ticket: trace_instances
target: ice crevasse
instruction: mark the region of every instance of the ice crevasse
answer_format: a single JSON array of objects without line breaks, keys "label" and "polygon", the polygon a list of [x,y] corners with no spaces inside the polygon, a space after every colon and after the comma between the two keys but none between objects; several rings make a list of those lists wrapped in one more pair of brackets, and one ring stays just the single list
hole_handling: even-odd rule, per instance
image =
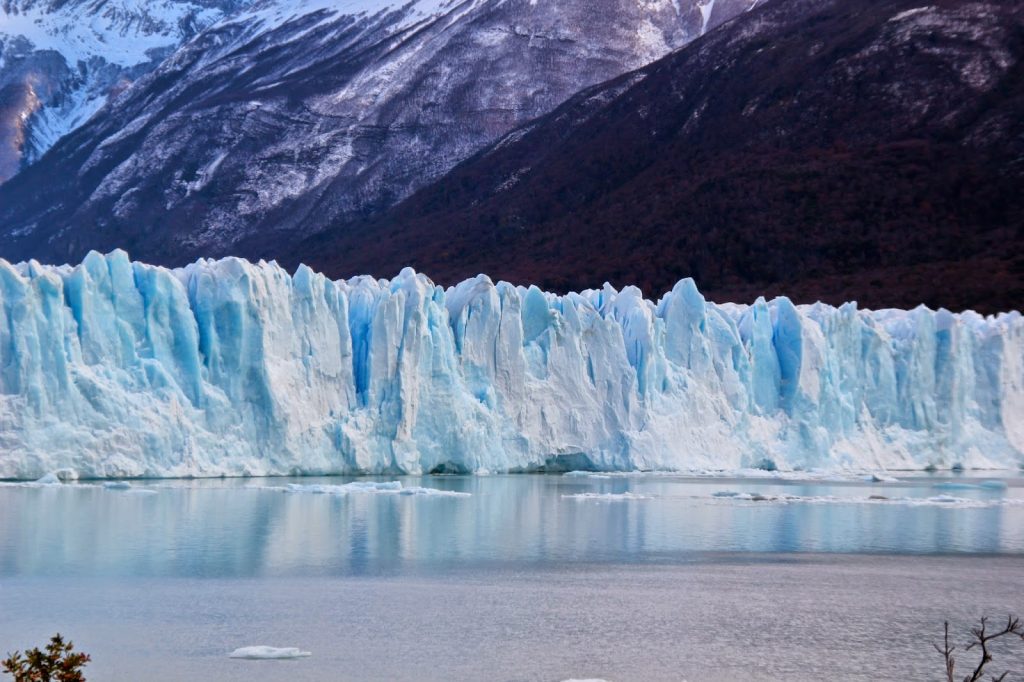
[{"label": "ice crevasse", "polygon": [[644,470],[734,469],[771,463],[781,469],[911,469],[935,466],[1016,467],[1024,460],[1024,322],[1019,312],[992,317],[930,309],[862,311],[853,304],[796,306],[784,297],[747,305],[707,303],[691,280],[682,280],[655,304],[634,288],[590,290],[561,296],[477,277],[446,290],[407,268],[391,281],[363,277],[333,281],[302,266],[292,276],[275,264],[238,259],[202,260],[177,270],[142,264],[117,251],[90,254],[76,267],[0,263],[0,478],[33,478],[65,468],[85,477],[464,472],[573,469]]}]

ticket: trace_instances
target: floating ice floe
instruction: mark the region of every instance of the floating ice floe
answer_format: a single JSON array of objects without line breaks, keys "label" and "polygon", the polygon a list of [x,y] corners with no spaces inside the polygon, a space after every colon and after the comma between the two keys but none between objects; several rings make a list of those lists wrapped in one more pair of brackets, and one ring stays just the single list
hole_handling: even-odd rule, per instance
[{"label": "floating ice floe", "polygon": [[564,477],[577,478],[604,479],[608,479],[612,478],[611,473],[604,473],[585,471],[573,470],[575,471],[570,471],[563,474]]},{"label": "floating ice floe", "polygon": [[128,490],[132,488],[132,486],[129,482],[125,481],[107,481],[102,484],[104,489],[113,490]]},{"label": "floating ice floe", "polygon": [[997,480],[984,480],[976,482],[956,481],[946,481],[933,484],[933,488],[940,490],[986,490],[997,491],[1006,489],[1008,486],[1005,481]]},{"label": "floating ice floe", "polygon": [[156,490],[135,487],[130,483],[126,481],[107,481],[102,484],[102,487],[107,490],[116,491],[131,495],[138,495],[145,496],[158,494]]},{"label": "floating ice floe", "polygon": [[812,496],[750,492],[718,491],[709,497],[713,500],[727,502],[744,502],[790,504],[880,505],[899,505],[915,507],[933,506],[966,509],[1024,506],[1024,498],[975,499],[945,495],[939,495],[927,497],[891,497],[880,495],[872,495],[864,497]]},{"label": "floating ice floe", "polygon": [[[65,486],[57,472],[49,472],[34,480],[30,481],[14,481],[0,482],[0,487],[35,488],[59,488]],[[72,488],[85,487],[85,486],[74,485],[76,486],[66,486]]]},{"label": "floating ice floe", "polygon": [[282,488],[273,488],[295,493],[307,493],[337,495],[366,494],[379,494],[409,496],[460,497],[470,497],[471,493],[415,486],[404,487],[400,481],[379,482],[367,481],[357,481],[339,485],[325,484],[290,484]]},{"label": "floating ice floe", "polygon": [[615,493],[606,493],[584,492],[585,493],[567,494],[563,494],[562,498],[584,501],[623,501],[648,500],[652,497],[631,492]]},{"label": "floating ice floe", "polygon": [[978,483],[979,488],[991,490],[1003,490],[1009,487],[1005,481],[999,480],[983,480]]},{"label": "floating ice floe", "polygon": [[293,647],[275,647],[260,645],[237,648],[229,654],[229,658],[257,660],[269,660],[292,659],[307,657],[311,656],[311,652],[306,651]]}]

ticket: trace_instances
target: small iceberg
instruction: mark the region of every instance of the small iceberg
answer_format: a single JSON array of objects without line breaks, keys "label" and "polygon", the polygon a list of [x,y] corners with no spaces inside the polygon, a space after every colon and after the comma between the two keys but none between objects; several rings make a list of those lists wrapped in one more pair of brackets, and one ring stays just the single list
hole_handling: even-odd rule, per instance
[{"label": "small iceberg", "polygon": [[589,471],[573,470],[563,474],[564,477],[579,478],[604,479],[610,479],[611,477],[610,473],[597,473]]},{"label": "small iceberg", "polygon": [[[416,486],[405,487],[398,481],[379,482],[369,481],[358,481],[340,485],[318,484],[289,484],[283,490],[294,493],[306,493],[339,495],[362,494],[382,494],[408,496],[450,497],[470,497],[471,493]],[[279,486],[266,489],[282,490]]]},{"label": "small iceberg", "polygon": [[156,490],[141,488],[136,488],[126,481],[108,481],[103,483],[102,487],[106,490],[117,491],[129,495],[139,495],[144,496],[157,494]]},{"label": "small iceberg", "polygon": [[408,496],[427,496],[450,497],[468,497],[472,494],[465,492],[454,491],[414,486],[401,488],[398,492],[399,495]]},{"label": "small iceberg", "polygon": [[[72,469],[66,468],[47,473],[35,480],[10,481],[0,481],[0,487],[33,488],[54,488],[63,487],[66,482],[77,482],[78,478],[77,472]],[[66,487],[71,488],[89,487],[85,485],[78,484]]]},{"label": "small iceberg", "polygon": [[933,485],[934,488],[940,490],[965,490],[974,489],[979,487],[973,484],[962,482],[941,482]]},{"label": "small iceberg", "polygon": [[131,484],[126,481],[108,481],[103,483],[103,488],[111,490],[127,490],[132,488]]},{"label": "small iceberg", "polygon": [[63,487],[63,482],[57,472],[50,472],[35,480],[29,481],[22,481],[0,482],[0,487],[31,488],[54,488]]},{"label": "small iceberg", "polygon": [[960,482],[953,481],[936,483],[933,487],[940,490],[966,490],[973,489],[996,490],[1003,490],[1008,487],[1006,481],[996,480],[981,480],[976,483]]},{"label": "small iceberg", "polygon": [[571,499],[581,501],[587,500],[598,501],[618,501],[647,500],[652,499],[648,496],[629,492],[619,493],[600,493],[584,492],[586,493],[568,494],[562,495],[563,499]]},{"label": "small iceberg", "polygon": [[401,490],[401,483],[397,481],[387,482],[376,482],[359,481],[340,485],[324,484],[288,484],[286,488],[287,492],[302,493],[345,495],[355,493],[395,493]]},{"label": "small iceberg", "polygon": [[916,507],[928,506],[945,508],[968,509],[990,508],[1008,506],[1024,506],[1024,498],[972,499],[942,494],[929,497],[892,497],[875,494],[864,497],[804,496],[787,494],[777,495],[764,495],[756,493],[735,493],[731,491],[721,491],[711,494],[710,498],[733,502],[799,503],[812,504],[837,504],[841,505],[858,504],[901,505]]},{"label": "small iceberg", "polygon": [[275,647],[259,645],[238,648],[229,654],[230,658],[254,660],[282,660],[302,658],[311,656],[311,652],[301,650],[295,647]]},{"label": "small iceberg", "polygon": [[999,480],[985,480],[978,483],[979,488],[990,490],[1003,490],[1007,489],[1008,485],[1005,481]]}]

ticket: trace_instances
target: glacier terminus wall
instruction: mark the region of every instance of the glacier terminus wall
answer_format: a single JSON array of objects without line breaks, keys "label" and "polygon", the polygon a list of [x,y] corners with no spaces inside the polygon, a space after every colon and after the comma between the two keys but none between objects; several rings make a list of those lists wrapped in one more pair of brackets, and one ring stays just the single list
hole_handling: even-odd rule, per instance
[{"label": "glacier terminus wall", "polygon": [[446,290],[407,268],[391,281],[361,277],[334,282],[302,266],[292,276],[273,263],[205,259],[175,270],[131,262],[123,251],[93,253],[75,267],[0,263],[0,478],[30,479],[64,468],[81,477],[201,476],[348,473],[490,472],[579,468],[609,470],[724,470],[773,465],[781,469],[920,469],[929,465],[1015,469],[1024,459],[1024,320],[1018,312],[991,317],[926,309],[867,311],[853,304],[796,306],[785,298],[745,305],[707,303],[691,280],[683,280],[655,304],[634,288],[592,290],[560,296],[478,277]]}]

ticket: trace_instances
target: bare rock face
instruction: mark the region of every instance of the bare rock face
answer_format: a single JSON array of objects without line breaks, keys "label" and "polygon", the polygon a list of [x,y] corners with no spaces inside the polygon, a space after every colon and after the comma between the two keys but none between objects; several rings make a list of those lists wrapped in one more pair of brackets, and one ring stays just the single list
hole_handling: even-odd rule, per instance
[{"label": "bare rock face", "polygon": [[245,0],[161,0],[157,3],[134,0],[115,4],[88,0],[3,0],[0,4],[0,184],[39,158],[60,138],[83,123],[112,97],[143,74],[155,68],[167,55],[202,28],[238,9]]},{"label": "bare rock face", "polygon": [[356,227],[345,223],[293,249],[287,262],[302,261],[337,276],[358,272],[382,276],[409,264],[447,285],[483,271],[493,277],[565,291],[636,283],[654,298],[691,275],[713,300],[753,300],[758,296],[784,294],[802,302],[855,300],[870,307],[930,306],[995,312],[1024,306],[1024,30],[1024,4],[1011,0],[956,1],[884,0],[865,4],[840,0],[768,2],[649,66],[585,91],[547,115],[515,131],[372,222]]},{"label": "bare rock face", "polygon": [[0,222],[7,258],[79,259],[88,249],[127,248],[134,256],[171,264],[226,253],[273,257],[286,245],[333,225],[352,223],[389,207],[519,125],[548,112],[579,90],[645,65],[755,4],[757,0],[719,0],[703,5],[693,0],[425,0],[388,6],[379,0],[345,3],[342,10],[327,0],[252,3],[206,28],[83,125],[62,139],[45,157],[0,187]]}]

